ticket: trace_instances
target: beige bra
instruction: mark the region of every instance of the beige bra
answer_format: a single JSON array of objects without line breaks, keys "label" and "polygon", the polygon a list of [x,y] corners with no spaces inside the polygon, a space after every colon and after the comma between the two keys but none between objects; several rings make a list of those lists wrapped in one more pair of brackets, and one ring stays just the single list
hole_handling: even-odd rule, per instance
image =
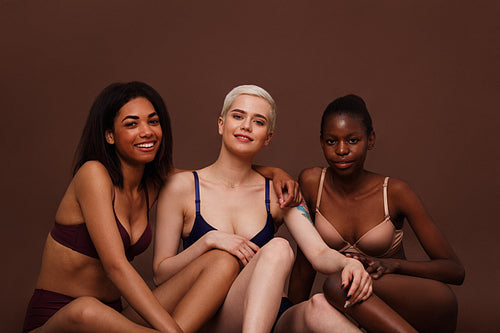
[{"label": "beige bra", "polygon": [[344,239],[335,228],[321,213],[319,209],[323,187],[325,175],[327,169],[323,168],[321,176],[318,191],[315,213],[315,225],[318,231],[326,243],[332,248],[342,253],[351,252],[359,253],[374,257],[389,257],[398,252],[402,246],[403,229],[397,230],[391,220],[388,209],[387,190],[389,176],[384,179],[383,190],[384,210],[385,216],[384,220],[365,233],[352,245]]}]

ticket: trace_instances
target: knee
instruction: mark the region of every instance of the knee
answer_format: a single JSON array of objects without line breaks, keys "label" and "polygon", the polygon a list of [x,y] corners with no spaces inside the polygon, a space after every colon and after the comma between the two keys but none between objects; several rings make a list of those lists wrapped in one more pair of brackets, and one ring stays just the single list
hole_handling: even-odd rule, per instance
[{"label": "knee", "polygon": [[217,271],[218,275],[227,278],[236,278],[240,271],[240,265],[238,260],[236,257],[225,251],[219,250],[210,250],[206,255],[209,263],[208,267]]},{"label": "knee", "polygon": [[325,307],[332,307],[325,298],[323,294],[315,294],[307,301],[307,305],[304,312],[304,323],[306,327],[307,327],[309,331],[315,331],[315,327],[322,321],[322,313],[325,313]]},{"label": "knee", "polygon": [[307,302],[304,313],[304,324],[308,332],[323,332],[326,330],[331,332],[335,329],[339,329],[343,327],[345,321],[345,317],[333,307],[327,300],[323,294],[319,293],[312,296]]},{"label": "knee", "polygon": [[286,239],[279,237],[275,237],[269,241],[266,245],[259,250],[260,260],[264,261],[270,265],[275,265],[275,267],[285,267],[288,271],[292,267],[294,260],[294,254],[292,249],[289,243]]},{"label": "knee", "polygon": [[431,297],[430,297],[428,306],[436,310],[439,316],[445,318],[456,318],[458,313],[458,305],[456,297],[454,293],[449,286],[443,283],[435,281],[434,285],[432,288]]},{"label": "knee", "polygon": [[339,272],[332,274],[324,281],[323,288],[324,295],[327,301],[332,305],[339,309],[342,309],[346,299],[347,293],[345,289],[343,289],[341,275],[342,274]]},{"label": "knee", "polygon": [[99,314],[99,308],[102,303],[93,297],[80,297],[68,304],[67,313],[67,318],[70,322],[70,327],[84,327],[91,323],[95,322],[96,318]]}]

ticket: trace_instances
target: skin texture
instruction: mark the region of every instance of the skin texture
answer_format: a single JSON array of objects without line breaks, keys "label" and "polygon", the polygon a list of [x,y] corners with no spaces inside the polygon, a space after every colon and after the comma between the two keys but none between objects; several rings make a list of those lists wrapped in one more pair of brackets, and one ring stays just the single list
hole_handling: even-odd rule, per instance
[{"label": "skin texture", "polygon": [[[36,287],[65,294],[77,298],[61,309],[41,327],[33,332],[169,332],[194,331],[216,311],[239,269],[237,261],[225,252],[208,252],[193,265],[180,272],[171,280],[152,292],[144,281],[127,260],[120,235],[115,220],[115,213],[130,236],[133,245],[145,230],[148,221],[145,191],[140,187],[145,164],[152,161],[157,153],[162,136],[162,130],[156,112],[150,102],[144,98],[134,98],[122,107],[115,118],[113,128],[105,132],[106,141],[114,147],[121,163],[123,178],[123,188],[114,186],[105,167],[97,161],[87,161],[76,173],[61,201],[56,214],[56,221],[64,226],[85,223],[100,259],[92,258],[72,250],[58,243],[49,234],[45,245],[41,269]],[[131,306],[121,314],[101,303],[116,300],[123,296]],[[215,287],[205,291],[201,300],[191,295],[201,286],[209,283]],[[151,204],[156,197],[159,189],[147,184]],[[219,263],[220,269],[215,270],[211,265],[214,261]]]},{"label": "skin texture", "polygon": [[[401,229],[405,220],[409,223],[429,257],[427,261],[417,262],[406,260],[402,248],[390,257],[377,258],[355,253],[345,255],[361,261],[373,279],[374,295],[364,303],[345,309],[342,300],[344,296],[338,276],[330,276],[324,284],[325,298],[333,305],[353,318],[370,332],[425,332],[453,332],[456,324],[457,306],[455,296],[446,283],[461,284],[464,278],[464,269],[451,247],[429,216],[419,199],[405,182],[391,177],[388,187],[389,216],[396,229]],[[343,114],[328,117],[323,130],[323,135],[320,139],[324,154],[329,166],[325,178],[319,210],[347,242],[353,244],[384,219],[382,188],[385,177],[365,170],[364,163],[368,150],[375,144],[375,134],[367,132],[360,118]],[[293,301],[300,301],[309,295],[315,273],[303,254],[299,251],[291,276],[289,293]],[[302,171],[299,181],[310,209],[315,209],[321,168],[311,168]]]},{"label": "skin texture", "polygon": [[[273,326],[283,292],[284,283],[293,263],[293,253],[287,241],[280,238],[274,238],[261,248],[249,240],[263,228],[267,215],[264,202],[264,178],[252,169],[252,159],[264,146],[268,145],[273,133],[267,130],[270,105],[263,98],[247,95],[240,95],[234,101],[225,118],[218,118],[219,133],[222,137],[221,151],[215,163],[198,171],[200,182],[201,216],[216,229],[207,233],[187,249],[177,253],[180,238],[186,237],[190,234],[195,218],[194,180],[192,173],[179,173],[169,179],[159,196],[154,265],[155,281],[160,284],[207,251],[216,249],[228,252],[239,259],[242,269],[232,285],[220,310],[203,328],[201,332],[269,332]],[[371,291],[371,280],[358,261],[344,257],[324,244],[307,217],[303,213],[303,208],[281,208],[276,191],[270,190],[270,207],[276,229],[284,222],[317,269],[326,273],[342,271],[342,279],[347,282],[352,281],[352,291],[357,299],[368,298]]]}]

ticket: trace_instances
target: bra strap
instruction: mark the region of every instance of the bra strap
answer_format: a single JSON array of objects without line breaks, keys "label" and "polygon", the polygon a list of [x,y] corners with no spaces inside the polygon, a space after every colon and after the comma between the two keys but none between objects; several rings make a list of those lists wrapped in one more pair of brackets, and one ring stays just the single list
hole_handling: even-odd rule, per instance
[{"label": "bra strap", "polygon": [[325,176],[327,168],[323,168],[322,171],[320,179],[320,181],[318,189],[316,204],[316,209],[319,209],[319,207],[321,199],[322,192]]},{"label": "bra strap", "polygon": [[383,192],[384,206],[384,210],[385,216],[386,218],[390,216],[389,214],[388,203],[388,182],[390,177],[385,177],[384,183],[383,186]]},{"label": "bra strap", "polygon": [[270,212],[270,204],[269,191],[269,187],[270,183],[268,178],[265,178],[265,198],[266,210],[269,214]]},{"label": "bra strap", "polygon": [[195,195],[196,213],[199,214],[200,212],[200,200],[199,183],[199,179],[196,171],[193,171],[194,178],[195,184]]}]

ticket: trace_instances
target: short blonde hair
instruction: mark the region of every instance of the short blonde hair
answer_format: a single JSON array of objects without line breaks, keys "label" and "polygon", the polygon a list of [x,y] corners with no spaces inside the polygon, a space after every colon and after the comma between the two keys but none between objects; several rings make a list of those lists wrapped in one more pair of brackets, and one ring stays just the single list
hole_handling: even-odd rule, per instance
[{"label": "short blonde hair", "polygon": [[270,117],[269,122],[268,133],[274,130],[275,126],[277,113],[277,109],[275,101],[267,91],[260,87],[255,85],[241,85],[232,89],[226,96],[224,100],[223,107],[221,111],[220,116],[224,119],[231,106],[236,98],[240,95],[249,95],[259,97],[265,99],[270,105]]}]

